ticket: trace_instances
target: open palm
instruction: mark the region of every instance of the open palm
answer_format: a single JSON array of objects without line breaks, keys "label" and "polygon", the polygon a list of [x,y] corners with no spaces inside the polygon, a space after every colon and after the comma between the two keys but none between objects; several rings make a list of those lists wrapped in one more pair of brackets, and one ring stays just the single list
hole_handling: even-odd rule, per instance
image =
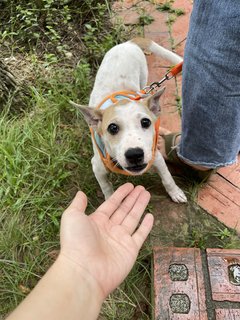
[{"label": "open palm", "polygon": [[138,253],[143,243],[151,230],[153,223],[153,217],[150,213],[146,215],[138,228],[137,227],[150,198],[150,194],[141,185],[134,188],[132,184],[127,183],[122,186],[90,216],[84,214],[87,204],[87,200],[84,193],[78,192],[71,204],[63,214],[61,228],[61,249],[60,254],[75,263],[86,272],[86,276],[90,276],[94,278],[101,289],[104,298],[122,282],[131,269],[136,259]]}]

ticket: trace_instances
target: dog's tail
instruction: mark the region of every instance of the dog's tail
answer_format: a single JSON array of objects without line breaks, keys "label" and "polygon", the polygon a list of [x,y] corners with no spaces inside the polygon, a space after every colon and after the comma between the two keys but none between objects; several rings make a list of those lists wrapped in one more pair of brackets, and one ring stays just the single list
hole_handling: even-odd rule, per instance
[{"label": "dog's tail", "polygon": [[173,64],[177,64],[183,61],[182,57],[181,57],[169,50],[159,45],[155,42],[150,39],[146,38],[136,37],[138,38],[133,38],[133,39],[129,41],[137,45],[145,52],[149,52],[153,53],[158,56],[159,56],[165,60],[167,60],[171,63]]}]

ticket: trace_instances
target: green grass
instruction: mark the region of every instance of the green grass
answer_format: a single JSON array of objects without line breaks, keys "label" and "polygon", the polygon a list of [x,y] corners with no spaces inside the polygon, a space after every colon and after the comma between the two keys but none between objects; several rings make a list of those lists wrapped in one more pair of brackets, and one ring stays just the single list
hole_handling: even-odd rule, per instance
[{"label": "green grass", "polygon": [[[82,101],[86,103],[92,83],[89,66],[84,60],[73,69],[53,66],[50,74],[44,74],[39,65],[39,61],[35,61],[32,67],[37,67],[36,72],[37,78],[36,87],[32,87],[32,95],[29,101],[29,110],[23,114],[12,116],[6,107],[0,117],[0,158],[1,164],[0,171],[1,181],[0,198],[1,202],[0,229],[0,314],[4,315],[11,311],[26,295],[30,291],[52,263],[55,250],[59,249],[59,224],[62,213],[73,197],[77,190],[81,189],[86,193],[89,199],[88,212],[92,212],[103,200],[102,196],[96,197],[99,188],[92,172],[90,160],[92,152],[89,130],[87,126],[77,110],[68,103],[69,99]],[[127,281],[105,302],[101,314],[102,319],[131,319],[137,311],[141,314],[141,319],[148,319],[147,310],[150,304],[149,300],[150,282],[150,250],[145,248],[142,252],[134,268]],[[116,187],[123,182],[123,178],[113,175]],[[143,294],[141,288],[143,279],[147,280],[146,294]]]},{"label": "green grass", "polygon": [[160,4],[156,6],[156,9],[163,12],[167,12],[173,14],[177,16],[183,15],[186,12],[183,9],[179,8],[173,8],[172,4],[175,2],[172,0],[170,1],[165,1],[165,3]]},{"label": "green grass", "polygon": [[[31,111],[13,119],[5,109],[0,118],[0,156],[1,166],[0,170],[1,184],[0,194],[1,206],[0,224],[1,228],[0,241],[0,260],[1,278],[0,291],[5,293],[1,297],[1,307],[0,314],[10,311],[24,295],[19,288],[23,286],[31,289],[52,261],[49,257],[49,253],[59,247],[59,222],[63,211],[78,189],[83,189],[89,196],[94,190],[94,179],[88,160],[91,154],[91,150],[89,134],[85,124],[77,112],[69,106],[68,99],[77,99],[73,91],[67,91],[75,85],[75,91],[81,96],[81,90],[86,86],[86,82],[77,85],[73,73],[71,86],[66,82],[61,82],[63,73],[66,77],[66,70],[52,74],[47,90],[43,88],[44,79],[39,80],[38,88],[32,88]],[[85,80],[88,74],[83,75],[87,65],[79,66],[83,77]],[[98,203],[90,204],[91,209]],[[93,185],[90,191],[89,184]],[[82,92],[83,97],[86,92]]]},{"label": "green grass", "polygon": [[[28,12],[31,19],[36,19],[35,12],[27,1],[17,8],[14,1],[5,4],[11,6],[13,23],[10,28],[0,34],[0,41],[3,45],[1,52],[6,58],[11,49],[16,59],[11,66],[21,77],[25,75],[30,94],[26,100],[25,109],[20,112],[11,98],[1,109],[0,118],[0,234],[0,318],[11,312],[31,290],[53,262],[59,247],[59,226],[62,213],[78,190],[82,190],[87,194],[89,201],[87,212],[92,212],[104,200],[92,170],[90,161],[92,154],[89,129],[77,110],[68,103],[69,99],[87,105],[97,66],[103,55],[107,50],[125,36],[120,25],[114,28],[109,25],[109,17],[105,17],[109,10],[108,2],[102,0],[100,5],[94,0],[83,0],[88,4],[85,8],[88,12],[86,22],[81,21],[82,29],[78,30],[80,24],[76,25],[77,39],[81,31],[81,52],[75,36],[71,39],[67,36],[66,47],[63,42],[62,50],[54,50],[62,40],[55,34],[49,44],[43,36],[44,42],[34,41],[39,38],[32,27],[30,33],[25,33],[26,23],[19,30],[18,21],[13,14]],[[100,317],[104,319],[131,319],[136,312],[141,319],[149,319],[150,281],[150,249],[145,247],[127,281],[109,297],[104,304]],[[123,183],[124,179],[113,175],[116,187]],[[72,52],[72,60],[64,56],[67,52]],[[59,35],[63,31],[54,26]],[[57,2],[53,1],[51,7],[57,6]],[[143,295],[141,285],[146,290]],[[5,10],[6,22],[9,19]],[[43,0],[44,5],[51,2]],[[48,22],[53,25],[53,19]],[[42,23],[38,19],[36,24]],[[74,6],[74,1],[70,3]]]}]

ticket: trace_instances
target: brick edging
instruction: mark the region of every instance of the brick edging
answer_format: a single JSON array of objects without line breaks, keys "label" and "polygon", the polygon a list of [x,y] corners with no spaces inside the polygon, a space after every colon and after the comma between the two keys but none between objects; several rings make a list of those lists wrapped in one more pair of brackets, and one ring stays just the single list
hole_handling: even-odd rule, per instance
[{"label": "brick edging", "polygon": [[[153,319],[158,320],[231,320],[231,318],[225,318],[229,315],[233,318],[240,313],[240,286],[231,284],[228,277],[228,266],[236,264],[240,264],[240,250],[228,249],[209,249],[202,251],[197,248],[155,247],[153,254],[153,277],[154,301],[155,309]],[[186,276],[185,268],[187,268],[188,275],[187,279],[177,279],[180,268]],[[173,270],[172,266],[178,269],[174,278],[170,271]],[[178,300],[173,307],[171,297],[175,297]],[[190,308],[186,309],[188,303]]]}]

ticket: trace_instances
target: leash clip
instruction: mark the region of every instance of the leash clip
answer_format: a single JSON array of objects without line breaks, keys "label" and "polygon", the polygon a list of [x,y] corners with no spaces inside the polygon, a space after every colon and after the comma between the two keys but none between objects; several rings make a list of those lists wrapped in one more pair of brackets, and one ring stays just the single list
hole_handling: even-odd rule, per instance
[{"label": "leash clip", "polygon": [[147,94],[151,93],[154,89],[155,90],[161,86],[161,83],[157,82],[154,82],[152,83],[148,86],[144,87],[143,89],[146,93]]},{"label": "leash clip", "polygon": [[150,85],[143,88],[143,89],[146,93],[147,94],[151,93],[154,89],[155,90],[161,86],[161,84],[167,80],[169,80],[176,76],[176,75],[182,71],[183,61],[182,61],[169,70],[159,82],[154,82],[150,84]]}]

